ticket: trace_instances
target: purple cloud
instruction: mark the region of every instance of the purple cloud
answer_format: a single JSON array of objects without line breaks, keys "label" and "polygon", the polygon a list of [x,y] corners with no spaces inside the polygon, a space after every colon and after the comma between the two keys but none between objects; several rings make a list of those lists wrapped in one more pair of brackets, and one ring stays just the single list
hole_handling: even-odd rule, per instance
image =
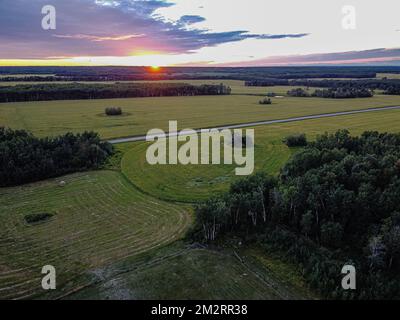
[{"label": "purple cloud", "polygon": [[[172,6],[167,0],[39,0],[32,1],[25,0],[0,0],[0,59],[36,59],[59,56],[125,56],[130,55],[136,51],[150,51],[164,53],[187,53],[201,48],[214,46],[224,43],[240,41],[247,39],[275,39],[304,37],[308,34],[286,34],[280,35],[258,34],[251,34],[246,31],[216,32],[199,29],[187,29],[187,25],[205,20],[199,16],[184,16],[175,23],[164,20],[155,13],[157,9]],[[42,30],[41,25],[42,16],[41,7],[49,4],[55,6],[57,11],[57,30]]]},{"label": "purple cloud", "polygon": [[369,64],[389,64],[391,65],[400,63],[400,49],[392,49],[378,48],[378,49],[332,53],[285,56],[271,57],[251,61],[221,64],[221,66],[229,66],[233,67],[238,66],[265,66],[288,65],[322,65],[341,64],[346,65]]}]

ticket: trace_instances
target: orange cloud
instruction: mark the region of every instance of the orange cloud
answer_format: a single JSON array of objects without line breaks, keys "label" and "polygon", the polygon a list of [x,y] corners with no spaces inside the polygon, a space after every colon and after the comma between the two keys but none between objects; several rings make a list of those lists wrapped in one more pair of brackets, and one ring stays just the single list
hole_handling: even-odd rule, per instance
[{"label": "orange cloud", "polygon": [[113,41],[121,41],[128,40],[134,38],[139,38],[144,36],[144,34],[132,34],[126,35],[106,36],[100,36],[81,34],[77,34],[75,35],[53,35],[54,37],[66,39],[76,39],[89,40],[94,42]]}]

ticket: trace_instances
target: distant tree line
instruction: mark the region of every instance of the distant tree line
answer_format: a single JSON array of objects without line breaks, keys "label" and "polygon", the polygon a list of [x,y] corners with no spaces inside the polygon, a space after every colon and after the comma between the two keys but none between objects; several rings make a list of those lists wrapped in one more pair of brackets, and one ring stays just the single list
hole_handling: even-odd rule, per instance
[{"label": "distant tree line", "polygon": [[67,84],[46,84],[24,85],[10,86],[0,87],[0,102],[44,101],[51,100],[99,99],[123,98],[144,97],[184,96],[211,95],[229,95],[231,92],[231,88],[222,84],[218,85],[201,85],[197,86],[181,83],[130,83],[104,84],[93,84],[69,83]]},{"label": "distant tree line", "polygon": [[390,86],[385,89],[384,94],[391,95],[400,95],[400,85],[398,86]]},{"label": "distant tree line", "polygon": [[268,87],[277,86],[289,86],[290,81],[286,79],[270,78],[264,78],[266,79],[257,80],[253,80],[245,81],[245,86]]},{"label": "distant tree line", "polygon": [[[278,178],[273,177],[260,173],[234,183],[226,194],[212,198],[196,208],[197,224],[191,236],[197,241],[212,242],[224,235],[234,235],[248,241],[256,241],[267,250],[284,253],[289,260],[298,264],[309,283],[325,297],[348,299],[400,299],[400,134],[365,132],[359,137],[351,137],[348,131],[342,130],[332,134],[325,134],[320,136],[292,158],[282,170]],[[341,268],[347,264],[355,265],[357,272],[357,291],[344,291],[341,286]]]},{"label": "distant tree line", "polygon": [[311,93],[301,88],[298,88],[290,90],[287,93],[288,96],[297,97],[310,97],[329,98],[337,99],[360,98],[368,98],[373,96],[373,92],[370,90],[365,88],[343,87],[337,87],[339,88],[318,89]]},{"label": "distant tree line", "polygon": [[340,87],[339,88],[319,89],[315,90],[312,94],[313,97],[326,98],[340,99],[353,98],[368,98],[373,97],[373,91],[370,90],[365,88]]},{"label": "distant tree line", "polygon": [[308,91],[303,89],[304,88],[296,88],[289,90],[287,93],[288,96],[295,97],[310,97],[311,95]]},{"label": "distant tree line", "polygon": [[376,89],[385,90],[391,87],[396,87],[400,85],[400,80],[398,79],[354,79],[339,79],[341,80],[331,79],[287,79],[268,78],[264,79],[258,79],[246,81],[245,84],[247,86],[256,86],[260,87],[277,86],[292,86],[311,87],[328,88],[349,87],[353,87],[357,88],[362,87],[374,90]]},{"label": "distant tree line", "polygon": [[0,78],[0,82],[50,82],[71,81],[80,81],[78,80],[73,80],[72,78],[62,77],[58,77],[50,75],[48,76],[33,75],[29,75],[25,76],[21,75],[22,76],[4,76]]},{"label": "distant tree line", "polygon": [[[341,67],[337,66],[313,67],[247,67],[243,68],[219,67],[204,67],[200,68],[192,67],[163,67],[155,72],[151,68],[145,67],[115,67],[109,66],[107,67],[0,67],[0,75],[4,76],[0,80],[16,82],[21,81],[120,81],[147,80],[178,80],[201,79],[229,79],[249,81],[256,80],[263,80],[269,78],[287,80],[292,79],[351,78],[358,79],[371,78],[375,78],[377,73],[400,73],[400,68],[392,66],[388,67]],[[22,77],[25,73],[26,77]],[[12,76],[15,74],[19,76]]]},{"label": "distant tree line", "polygon": [[327,78],[331,79],[340,78],[351,78],[355,79],[376,78],[376,73],[332,73],[307,73],[293,74],[283,73],[281,74],[250,71],[242,70],[236,74],[231,72],[227,73],[223,72],[219,75],[203,74],[199,74],[198,70],[193,70],[192,73],[186,74],[179,73],[175,74],[166,72],[160,73],[145,72],[136,74],[100,74],[96,75],[80,74],[52,75],[34,75],[4,76],[0,78],[0,82],[79,82],[124,81],[130,81],[183,80],[195,80],[200,79],[204,80],[208,79],[213,80],[223,79],[242,80],[247,80],[249,86],[254,85],[253,80],[255,77],[260,78],[258,81],[264,85],[261,86],[280,85],[288,85],[290,80],[299,79],[306,79]]},{"label": "distant tree line", "polygon": [[385,92],[392,88],[400,88],[400,79],[364,79],[362,80],[294,80],[290,82],[290,85],[295,86],[313,87],[328,88],[349,88],[358,89],[381,90]]},{"label": "distant tree line", "polygon": [[91,132],[85,132],[81,134],[76,134],[68,133],[64,135],[52,138],[36,138],[31,134],[23,130],[13,130],[0,127],[0,187],[19,185],[30,182],[37,181],[78,171],[99,168],[104,162],[113,152],[113,147],[109,143],[101,141],[97,133]]},{"label": "distant tree line", "polygon": [[245,84],[247,86],[259,86],[263,87],[276,86],[291,86],[308,87],[327,88],[338,91],[339,87],[344,89],[347,91],[352,90],[382,90],[384,94],[398,95],[400,92],[400,79],[373,79],[351,80],[317,80],[313,79],[293,80],[271,79],[266,79],[264,80],[258,80],[246,81]]}]

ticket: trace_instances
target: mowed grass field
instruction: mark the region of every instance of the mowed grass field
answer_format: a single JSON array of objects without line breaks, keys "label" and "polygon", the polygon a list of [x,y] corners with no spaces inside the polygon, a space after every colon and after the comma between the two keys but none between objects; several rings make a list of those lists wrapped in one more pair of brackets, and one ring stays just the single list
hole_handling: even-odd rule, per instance
[{"label": "mowed grass field", "polygon": [[[159,198],[173,201],[188,202],[193,202],[205,200],[212,195],[226,191],[229,185],[236,179],[235,172],[236,165],[167,165],[148,165],[146,158],[146,151],[150,143],[140,142],[129,144],[123,148],[127,150],[122,159],[121,166],[123,174],[143,191]],[[255,164],[256,170],[263,170],[273,174],[277,174],[284,163],[288,160],[295,149],[291,150],[280,141],[274,141],[264,137],[257,137],[255,148]],[[223,156],[221,156],[221,163],[223,163]],[[220,149],[223,150],[223,144]]]},{"label": "mowed grass field", "polygon": [[[178,240],[187,229],[193,219],[187,205],[166,203],[140,193],[116,171],[100,171],[88,173],[81,173],[21,187],[1,189],[0,198],[0,222],[3,226],[0,239],[0,299],[7,299],[171,299],[295,299],[314,298],[297,269],[270,257],[259,258],[261,253],[246,254],[245,264],[230,251],[215,251],[186,245]],[[57,269],[57,290],[48,292],[41,291],[42,265],[52,264]],[[28,226],[24,220],[26,213],[51,212],[56,215],[48,221]],[[61,179],[67,182],[66,187],[58,187]],[[263,262],[255,264],[253,259]]]},{"label": "mowed grass field", "polygon": [[[136,185],[145,192],[159,198],[187,202],[195,202],[207,199],[212,195],[226,191],[231,183],[241,177],[235,175],[235,165],[149,165],[146,160],[146,150],[150,143],[142,142],[122,144],[119,148],[123,148],[124,154],[122,161],[122,172]],[[303,121],[283,124],[259,126],[255,128],[255,171],[264,171],[270,174],[277,174],[280,169],[297,149],[290,149],[282,142],[283,138],[291,134],[306,132],[308,139],[312,140],[319,134],[326,132],[334,132],[339,129],[349,129],[352,134],[358,135],[365,131],[371,130],[395,132],[400,132],[400,110],[388,111],[377,112]]]},{"label": "mowed grass field", "polygon": [[[57,282],[58,290],[52,293],[52,298],[58,298],[85,285],[85,281],[80,280],[90,276],[90,271],[96,273],[96,269],[124,258],[164,246],[182,237],[192,221],[191,209],[185,206],[168,203],[146,196],[133,187],[119,172],[109,171],[98,171],[87,173],[81,173],[20,187],[0,189],[0,222],[1,226],[0,239],[0,299],[19,298],[34,298],[44,293],[41,287],[41,268],[45,265],[53,265],[57,271]],[[43,212],[55,214],[50,220],[37,224],[26,224],[24,216]],[[67,182],[65,187],[60,187],[58,182],[62,179]]]},{"label": "mowed grass field", "polygon": [[[216,126],[223,124],[233,124],[265,120],[279,119],[299,116],[386,106],[400,105],[400,96],[388,96],[378,95],[372,98],[364,99],[345,99],[293,98],[289,97],[273,98],[273,105],[259,105],[259,97],[243,92],[242,94],[226,96],[170,97],[97,100],[51,101],[42,102],[10,103],[0,104],[0,126],[7,126],[13,128],[26,129],[39,136],[58,135],[69,131],[77,133],[86,130],[93,130],[99,133],[103,139],[107,139],[145,134],[151,129],[156,128],[168,130],[168,121],[177,120],[180,129],[189,128],[204,128]],[[289,88],[285,87],[259,88],[244,87],[242,82],[236,83],[236,90],[259,90],[263,92],[273,91],[279,94],[286,92]],[[124,113],[122,116],[108,117],[104,115],[105,108],[111,106],[121,107]]]},{"label": "mowed grass field", "polygon": [[136,259],[115,264],[104,268],[105,280],[100,283],[95,284],[65,298],[68,299],[140,299],[183,300],[191,299],[200,300],[211,300],[215,299],[232,300],[251,299],[256,300],[267,299],[303,299],[316,297],[307,288],[307,286],[299,272],[292,266],[280,263],[279,260],[270,257],[262,259],[258,258],[262,253],[252,250],[243,250],[239,252],[242,262],[230,250],[220,250],[216,251],[207,249],[175,246],[166,250],[161,250],[151,257],[147,256],[143,259]]}]

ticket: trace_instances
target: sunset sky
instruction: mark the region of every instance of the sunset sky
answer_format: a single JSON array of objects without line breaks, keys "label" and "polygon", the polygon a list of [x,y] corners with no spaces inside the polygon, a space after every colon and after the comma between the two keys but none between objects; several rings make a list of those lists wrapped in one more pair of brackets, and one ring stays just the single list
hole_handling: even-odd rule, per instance
[{"label": "sunset sky", "polygon": [[[0,0],[0,65],[136,65],[237,66],[312,65],[317,64],[383,64],[400,65],[400,0],[394,0],[233,0]],[[43,30],[41,26],[43,16],[41,12],[44,5],[54,5],[56,12],[56,30]],[[342,10],[345,5],[353,5],[356,11],[356,29],[343,29],[342,21],[345,15]]]}]

